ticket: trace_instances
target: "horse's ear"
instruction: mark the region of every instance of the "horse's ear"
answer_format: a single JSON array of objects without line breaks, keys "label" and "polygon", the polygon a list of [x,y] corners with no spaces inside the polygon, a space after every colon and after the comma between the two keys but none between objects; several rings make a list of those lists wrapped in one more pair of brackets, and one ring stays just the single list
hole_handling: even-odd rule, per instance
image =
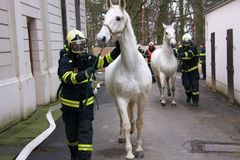
[{"label": "horse's ear", "polygon": [[119,5],[123,11],[124,8],[125,10],[126,4],[125,0],[119,0]]},{"label": "horse's ear", "polygon": [[110,9],[112,6],[113,5],[111,0],[106,0],[107,5],[107,9]]},{"label": "horse's ear", "polygon": [[162,24],[164,29],[168,28],[167,27],[163,22]]}]

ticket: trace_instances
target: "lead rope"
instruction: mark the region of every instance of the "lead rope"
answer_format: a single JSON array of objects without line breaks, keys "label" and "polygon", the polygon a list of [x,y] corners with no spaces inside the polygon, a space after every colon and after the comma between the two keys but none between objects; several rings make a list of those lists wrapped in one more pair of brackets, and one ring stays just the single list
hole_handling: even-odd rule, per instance
[{"label": "lead rope", "polygon": [[[86,96],[85,97],[85,101],[83,105],[83,106],[84,111],[87,104],[89,96],[90,85],[89,84],[90,80],[92,76],[92,74],[89,78],[88,76],[87,89]],[[102,47],[101,50],[96,59],[91,67],[92,70],[93,68],[96,64],[98,61],[100,56],[101,56],[103,49]],[[99,109],[98,104],[97,105],[98,110]],[[94,95],[95,100],[96,98],[96,96]],[[95,101],[97,102],[97,100]]]}]

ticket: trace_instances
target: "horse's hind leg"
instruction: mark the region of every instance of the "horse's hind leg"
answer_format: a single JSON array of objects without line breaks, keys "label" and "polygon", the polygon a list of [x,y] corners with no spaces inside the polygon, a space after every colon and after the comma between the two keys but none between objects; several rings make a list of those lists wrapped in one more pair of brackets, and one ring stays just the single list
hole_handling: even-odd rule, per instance
[{"label": "horse's hind leg", "polygon": [[126,148],[125,146],[127,153],[126,158],[127,160],[131,160],[135,157],[134,156],[132,152],[132,145],[130,139],[130,130],[131,128],[129,120],[127,107],[128,107],[129,102],[130,101],[125,98],[121,97],[117,97],[117,105],[119,109],[119,113],[122,118],[122,128],[124,132],[126,139]]},{"label": "horse's hind leg", "polygon": [[161,86],[160,77],[156,76],[155,75],[156,81],[158,85],[160,96],[160,102],[162,100],[162,96],[161,98],[162,93]]},{"label": "horse's hind leg", "polygon": [[146,103],[148,98],[147,93],[143,93],[145,94],[139,99],[137,106],[138,104],[137,113],[137,119],[136,123],[137,133],[137,146],[136,150],[135,157],[139,158],[143,158],[144,156],[143,148],[142,147],[142,135],[143,119],[143,114]]}]

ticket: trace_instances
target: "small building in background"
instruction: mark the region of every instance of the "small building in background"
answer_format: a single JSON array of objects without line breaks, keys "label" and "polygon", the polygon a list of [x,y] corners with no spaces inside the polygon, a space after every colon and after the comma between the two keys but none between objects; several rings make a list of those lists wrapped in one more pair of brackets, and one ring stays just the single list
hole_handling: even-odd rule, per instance
[{"label": "small building in background", "polygon": [[205,19],[205,23],[206,57],[207,79],[207,85],[215,91],[217,91],[221,93],[227,97],[231,103],[236,103],[240,104],[240,82],[239,84],[240,76],[240,22],[239,18],[240,12],[240,0],[216,0],[214,1],[206,1]]},{"label": "small building in background", "polygon": [[60,82],[57,73],[59,54],[60,49],[62,49],[68,30],[75,28],[81,30],[86,34],[86,25],[85,0],[1,0],[0,3],[0,95],[1,99],[0,106],[0,131],[11,125],[27,117],[36,110],[36,106],[48,104],[56,99],[56,93]]}]

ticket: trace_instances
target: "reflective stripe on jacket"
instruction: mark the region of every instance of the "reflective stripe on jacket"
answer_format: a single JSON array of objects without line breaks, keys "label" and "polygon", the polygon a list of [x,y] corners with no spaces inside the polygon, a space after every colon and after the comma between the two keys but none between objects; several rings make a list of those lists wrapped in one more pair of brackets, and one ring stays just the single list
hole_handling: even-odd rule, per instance
[{"label": "reflective stripe on jacket", "polygon": [[[93,104],[94,102],[94,96],[91,83],[92,83],[92,79],[88,79],[85,75],[85,71],[88,67],[92,67],[95,69],[99,69],[108,66],[120,53],[115,50],[115,54],[113,51],[104,56],[100,56],[99,58],[93,55],[87,55],[87,58],[85,58],[81,60],[78,59],[77,56],[72,53],[68,53],[64,54],[67,56],[62,57],[59,61],[58,75],[62,82],[62,89],[60,95],[60,100],[63,105],[63,107],[75,110],[79,110],[83,106],[88,106]],[[62,49],[61,52],[63,52],[64,51]],[[97,64],[94,66],[92,65]]]},{"label": "reflective stripe on jacket", "polygon": [[206,58],[206,56],[205,47],[203,47],[200,52],[199,56],[199,60],[201,64],[205,64]]},{"label": "reflective stripe on jacket", "polygon": [[174,55],[179,59],[181,66],[181,71],[184,72],[190,72],[194,70],[198,69],[198,54],[196,46],[192,44],[191,46],[184,46],[180,45],[178,49],[174,50]]}]

